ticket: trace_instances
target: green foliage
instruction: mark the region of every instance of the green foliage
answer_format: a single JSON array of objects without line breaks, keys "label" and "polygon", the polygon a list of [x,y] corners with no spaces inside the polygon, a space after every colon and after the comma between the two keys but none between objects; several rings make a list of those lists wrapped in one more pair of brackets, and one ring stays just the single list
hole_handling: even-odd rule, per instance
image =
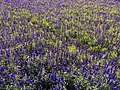
[{"label": "green foliage", "polygon": [[0,87],[0,90],[7,90],[4,88]]},{"label": "green foliage", "polygon": [[[96,83],[95,85],[91,85],[89,80],[88,79],[88,78],[85,79],[82,74],[83,73],[79,72],[79,76],[75,76],[74,74],[75,79],[74,80],[74,84],[76,87],[77,83],[79,83],[80,81],[82,90],[89,90],[87,89],[97,90],[98,89]],[[77,90],[79,90],[78,88]]]},{"label": "green foliage", "polygon": [[115,6],[112,8],[111,9],[109,13],[115,14],[118,15],[120,14],[118,11],[116,6]]},{"label": "green foliage", "polygon": [[72,31],[72,29],[70,29],[65,32],[67,37],[68,36],[69,36]]},{"label": "green foliage", "polygon": [[56,37],[55,35],[50,33],[50,37],[53,41],[54,39],[55,41]]},{"label": "green foliage", "polygon": [[79,11],[73,8],[72,7],[69,11],[70,14],[77,14]]},{"label": "green foliage", "polygon": [[33,48],[36,48],[36,44],[35,40],[33,40],[32,45]]},{"label": "green foliage", "polygon": [[51,23],[50,23],[44,18],[41,22],[42,26],[49,29],[54,27],[53,26]]},{"label": "green foliage", "polygon": [[19,13],[19,14],[25,16],[23,17],[27,18],[31,17],[31,13],[27,10],[25,9],[21,9]]},{"label": "green foliage", "polygon": [[68,47],[70,53],[73,53],[77,51],[75,50],[77,50],[75,45],[73,44]]},{"label": "green foliage", "polygon": [[32,44],[31,43],[28,47],[28,49],[31,56],[33,48]]},{"label": "green foliage", "polygon": [[6,89],[0,89],[1,90],[22,90],[18,87],[14,86],[10,85],[12,86],[7,86]]},{"label": "green foliage", "polygon": [[120,31],[118,34],[118,38],[120,38]]},{"label": "green foliage", "polygon": [[118,88],[120,88],[120,81],[118,84]]},{"label": "green foliage", "polygon": [[112,51],[110,55],[110,58],[117,58],[118,54],[116,51]]},{"label": "green foliage", "polygon": [[80,36],[79,35],[80,32],[76,30],[70,30],[69,33],[71,35],[69,35],[72,39],[76,39]]},{"label": "green foliage", "polygon": [[0,66],[4,64],[6,60],[6,57],[4,56],[2,56],[2,60],[0,62]]},{"label": "green foliage", "polygon": [[55,45],[53,41],[52,40],[48,40],[48,44],[51,46]]},{"label": "green foliage", "polygon": [[88,49],[94,52],[97,52],[102,49],[101,45],[96,45],[98,46],[93,46],[92,48],[92,46]]},{"label": "green foliage", "polygon": [[[105,21],[109,21],[107,23],[109,24],[110,28],[108,31],[102,31],[104,25],[99,23],[99,24],[97,28],[94,25],[92,26],[88,24],[87,20],[96,21],[100,21],[101,23],[104,19],[103,20],[103,15],[98,15],[98,13],[104,11],[101,9],[104,9],[106,14],[106,12],[107,12],[111,14],[120,15],[120,14],[116,9],[116,7],[114,7],[110,10],[106,10],[110,8],[100,8],[103,6],[97,5],[92,6],[90,5],[84,5],[82,10],[71,8],[63,8],[63,12],[61,13],[64,13],[61,24],[62,23],[64,23],[68,25],[69,25],[68,30],[62,30],[67,26],[63,26],[64,24],[62,24],[60,30],[55,30],[57,29],[53,27],[55,26],[45,18],[42,19],[40,23],[42,24],[42,27],[43,29],[39,30],[39,29],[35,27],[35,30],[42,32],[39,34],[43,34],[45,33],[49,34],[50,38],[46,40],[44,36],[43,37],[43,38],[38,40],[42,42],[38,42],[38,43],[42,43],[46,45],[46,44],[52,47],[57,47],[59,50],[59,46],[63,45],[62,40],[64,37],[63,33],[65,32],[66,37],[73,40],[78,40],[80,45],[80,48],[78,44],[76,48],[76,45],[74,44],[70,44],[68,47],[69,52],[72,53],[76,53],[78,46],[80,49],[82,45],[85,46],[90,50],[96,53],[96,52],[101,51],[107,51],[108,49],[106,41],[108,41],[106,40],[113,41],[108,44],[112,43],[111,46],[114,42],[116,45],[116,35],[115,38],[109,40],[110,37],[106,35],[115,35],[116,26],[116,22],[114,25],[114,21],[107,18],[106,19]],[[22,26],[21,29],[17,28],[20,30],[23,28],[26,28],[27,26],[26,24],[28,24],[28,27],[32,24],[38,26],[36,25],[40,22],[39,21],[38,15],[33,14],[35,13],[30,13],[29,10],[23,9],[22,9],[17,13],[15,10],[8,13],[8,17],[12,20],[11,21],[12,24],[14,19],[17,19],[16,22]],[[88,78],[85,79],[83,76],[82,72],[79,72],[81,70],[77,70],[80,76],[73,75],[73,72],[69,73],[68,73],[61,70],[57,72],[61,74],[59,75],[63,75],[63,78],[71,80],[71,76],[75,76],[75,78],[73,81],[74,86],[76,86],[78,82],[81,82],[83,90],[88,90],[90,87],[91,89],[92,90],[98,90],[96,82],[94,85],[90,85],[90,82]],[[96,39],[98,38],[95,38],[92,36],[93,32],[95,36],[96,32],[93,30],[92,34],[88,34],[86,29],[91,30],[91,27],[95,27],[95,31],[97,29],[100,29],[101,31],[105,36],[105,40],[101,41],[103,42],[99,44],[96,43]],[[21,58],[25,59],[25,61],[28,55],[30,59],[34,48],[37,48],[37,43],[33,40],[32,39],[27,48],[29,49],[28,53],[24,52],[23,58],[21,55],[19,60],[23,60]],[[83,62],[84,58],[85,60],[86,58],[91,60],[92,56],[91,54],[85,52],[84,54],[84,52],[78,55],[77,54],[78,62],[78,63]],[[104,57],[101,59],[97,60],[93,60],[93,62],[89,62],[86,66],[87,69],[92,64],[101,63],[100,71],[103,72],[103,63]],[[108,60],[112,58],[117,58],[119,54],[118,53],[120,50],[119,51],[115,51],[117,50],[117,47],[112,47],[115,48],[113,51],[110,51]],[[48,59],[49,61],[48,52],[48,48],[46,48],[42,51],[43,59],[43,63],[47,63]],[[7,86],[6,90],[20,90],[20,88],[12,86]],[[82,22],[77,21],[76,16],[77,15],[79,14],[80,15],[83,10],[83,13],[80,17],[80,19],[84,21],[85,19],[85,23],[82,24]],[[0,66],[4,65],[7,61],[5,56],[2,56],[2,60],[0,62]],[[9,65],[9,70],[12,69],[10,70],[17,68],[15,63],[12,63],[12,61]],[[13,35],[13,38],[19,36],[19,32],[16,30],[10,35]],[[44,32],[44,28],[47,28],[49,30],[54,30],[55,32],[55,34],[54,34],[48,31],[49,32]],[[101,86],[101,90],[111,90],[111,87],[109,87]],[[29,38],[29,36],[34,28],[34,26],[32,27],[30,27],[30,31],[27,32],[30,32],[24,35],[28,35],[28,40]],[[55,64],[54,62],[54,58],[48,67],[49,68],[51,69],[53,67],[50,65],[56,65],[57,61]],[[20,45],[15,45],[14,48],[18,48],[22,46],[24,47],[23,44],[18,44]],[[120,79],[120,75],[119,70],[120,72],[119,68],[118,71],[116,73],[118,79]],[[38,56],[37,54],[36,61],[41,61],[39,54]],[[19,75],[14,76],[18,79],[23,75],[21,74],[17,74]],[[9,27],[10,26],[8,22],[4,22],[5,24],[5,26]],[[18,18],[20,18],[22,15],[24,20],[18,21]],[[119,44],[120,35],[119,31],[118,34],[118,42]],[[43,78],[44,78],[44,74],[46,70],[43,70],[42,73]],[[82,30],[76,29],[77,28],[79,28],[79,24],[80,24]],[[72,17],[72,19],[70,20],[65,19],[70,17]],[[58,36],[58,38],[61,38],[57,41],[56,39],[57,37],[56,36]],[[72,58],[67,58],[67,60],[72,60]],[[2,18],[2,16],[0,14],[0,19],[3,19]],[[26,22],[30,17],[30,20],[26,23]],[[74,66],[77,62],[73,64],[71,65]],[[119,67],[120,66],[120,62],[118,62]],[[0,90],[4,90],[5,89],[0,88]],[[76,25],[75,28],[74,28],[73,29],[74,25]],[[4,39],[6,40],[9,36],[8,34],[8,37]],[[2,40],[2,37],[0,37],[0,40]],[[58,62],[59,65],[62,62]],[[57,20],[55,16],[55,21]],[[75,67],[75,68],[79,69],[80,68]],[[98,76],[95,76],[95,80],[96,78]],[[2,20],[1,20],[0,23],[2,23]],[[27,86],[23,87],[26,88],[27,88]],[[60,58],[64,59],[63,57]],[[56,35],[57,32],[58,35],[57,35]],[[13,58],[12,55],[11,58]],[[70,64],[72,63],[70,62],[69,62]],[[47,67],[46,64],[45,67]],[[94,11],[95,13],[92,12]],[[35,34],[36,36],[36,31]],[[69,44],[69,39],[68,42]],[[19,65],[18,68],[20,67]],[[71,69],[74,70],[76,69]]]},{"label": "green foliage", "polygon": [[120,78],[120,69],[117,69],[116,75],[119,80]]},{"label": "green foliage", "polygon": [[84,45],[85,44],[90,45],[94,45],[96,41],[96,40],[91,37],[88,33],[84,32],[80,32],[79,38],[78,39],[80,44]]},{"label": "green foliage", "polygon": [[39,20],[37,16],[33,16],[31,20],[31,23],[34,24],[38,24],[38,20]]},{"label": "green foliage", "polygon": [[112,90],[111,86],[107,86],[106,88],[106,86],[102,86],[101,88],[100,86],[100,90]]}]

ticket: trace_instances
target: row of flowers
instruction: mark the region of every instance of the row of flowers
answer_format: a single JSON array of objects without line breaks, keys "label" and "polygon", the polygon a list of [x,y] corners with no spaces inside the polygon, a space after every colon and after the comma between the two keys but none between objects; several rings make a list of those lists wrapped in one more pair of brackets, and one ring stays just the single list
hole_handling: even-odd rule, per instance
[{"label": "row of flowers", "polygon": [[59,1],[59,0],[54,1],[50,0],[50,2],[46,0],[33,0],[27,1],[17,0],[14,2],[11,0],[6,0],[2,2],[0,10],[1,10],[0,21],[0,89],[4,88],[9,90],[13,89],[20,90],[20,89],[27,90],[119,90],[120,86],[120,40],[120,32],[119,28],[120,22],[120,13],[118,10],[118,3],[117,1],[111,6],[103,4],[93,4],[86,2],[87,3],[77,0],[63,0]]}]

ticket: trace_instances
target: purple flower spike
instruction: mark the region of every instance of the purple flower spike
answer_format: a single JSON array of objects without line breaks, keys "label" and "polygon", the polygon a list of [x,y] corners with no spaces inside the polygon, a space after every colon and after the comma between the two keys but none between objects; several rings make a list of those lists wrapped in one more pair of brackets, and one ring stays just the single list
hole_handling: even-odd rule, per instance
[{"label": "purple flower spike", "polygon": [[116,22],[120,22],[120,17],[116,17]]},{"label": "purple flower spike", "polygon": [[108,58],[108,54],[107,53],[104,57],[104,59],[107,59]]},{"label": "purple flower spike", "polygon": [[22,1],[21,0],[15,0],[17,4],[18,3]]},{"label": "purple flower spike", "polygon": [[10,0],[4,0],[4,2],[10,3]]},{"label": "purple flower spike", "polygon": [[120,2],[120,0],[114,0],[114,2]]},{"label": "purple flower spike", "polygon": [[0,56],[0,62],[2,60],[2,56]]}]

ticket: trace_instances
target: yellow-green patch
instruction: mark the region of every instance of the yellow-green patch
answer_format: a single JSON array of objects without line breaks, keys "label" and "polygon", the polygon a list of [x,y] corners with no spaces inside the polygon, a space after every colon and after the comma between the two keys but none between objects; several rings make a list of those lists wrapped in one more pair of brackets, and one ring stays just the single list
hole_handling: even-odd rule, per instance
[{"label": "yellow-green patch", "polygon": [[101,49],[101,45],[97,45],[99,46],[94,46],[89,48],[88,50],[94,51],[95,52]]},{"label": "yellow-green patch", "polygon": [[21,9],[19,13],[19,14],[25,16],[23,17],[28,18],[32,15],[31,14],[28,10],[24,9]]},{"label": "yellow-green patch", "polygon": [[72,31],[72,29],[70,29],[65,32],[68,37]]},{"label": "yellow-green patch", "polygon": [[70,53],[73,53],[77,51],[76,48],[76,47],[73,43],[72,45],[68,47]]},{"label": "yellow-green patch", "polygon": [[120,72],[118,70],[116,73],[117,78],[120,78]]},{"label": "yellow-green patch", "polygon": [[118,54],[116,51],[112,51],[110,55],[111,58],[116,58]]},{"label": "yellow-green patch", "polygon": [[51,28],[51,26],[49,22],[44,18],[41,23],[43,27]]},{"label": "yellow-green patch", "polygon": [[38,22],[38,17],[37,16],[33,16],[31,20],[32,25],[33,24],[37,24]]}]

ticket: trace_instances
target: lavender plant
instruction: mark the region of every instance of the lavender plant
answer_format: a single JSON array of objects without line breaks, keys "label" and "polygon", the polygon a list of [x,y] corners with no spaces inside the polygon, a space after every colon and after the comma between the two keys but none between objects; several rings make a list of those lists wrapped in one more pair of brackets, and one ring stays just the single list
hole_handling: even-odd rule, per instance
[{"label": "lavender plant", "polygon": [[120,13],[118,9],[119,1],[110,2],[98,3],[94,3],[91,1],[86,2],[82,0],[53,0],[55,1],[49,0],[3,0],[0,4],[0,89],[11,90],[119,90],[120,88],[120,52],[120,33],[119,29],[120,21]]}]

